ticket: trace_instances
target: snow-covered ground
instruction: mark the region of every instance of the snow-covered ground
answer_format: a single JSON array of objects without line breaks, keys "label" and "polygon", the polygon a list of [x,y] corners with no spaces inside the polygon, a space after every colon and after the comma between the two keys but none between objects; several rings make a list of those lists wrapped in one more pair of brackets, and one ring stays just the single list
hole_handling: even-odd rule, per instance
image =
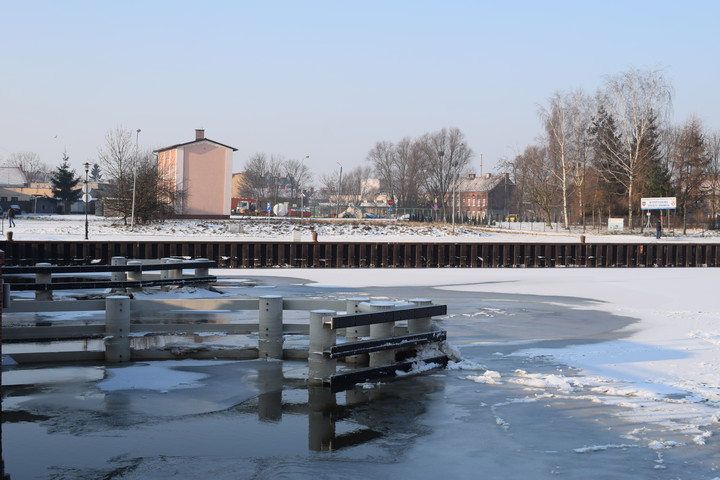
[{"label": "snow-covered ground", "polygon": [[[421,296],[448,305],[448,316],[439,321],[464,359],[442,373],[425,376],[421,414],[411,413],[413,402],[384,412],[359,410],[366,425],[384,422],[392,433],[380,440],[319,457],[305,455],[295,447],[259,440],[273,431],[258,432],[258,444],[277,451],[269,452],[243,444],[251,454],[226,453],[217,443],[207,441],[217,450],[204,454],[152,447],[141,464],[113,478],[171,478],[171,473],[226,478],[365,478],[384,475],[405,478],[478,478],[482,471],[489,478],[575,478],[720,479],[720,272],[714,268],[562,269],[282,269],[214,270],[210,273],[235,282],[246,278],[259,286],[243,290],[243,295],[270,294],[331,297],[366,296],[375,299],[406,299]],[[246,392],[233,392],[239,386],[213,386],[212,375],[199,373],[200,366],[157,361],[147,365],[88,372],[94,390],[73,393],[74,402],[89,404],[99,394],[107,399],[121,392],[134,410],[160,408],[154,392],[184,398],[221,388],[223,401],[204,398],[162,408],[183,409],[185,422],[192,422],[201,439],[229,433],[207,413],[215,405],[234,406]],[[418,235],[441,238],[501,238],[517,234],[440,229],[411,234],[411,226],[382,227],[373,222],[370,234],[354,232],[364,226],[347,227],[336,221],[325,234],[344,238],[373,237],[410,239]],[[151,227],[135,227],[135,232],[94,219],[91,234],[111,238],[129,235],[239,235],[223,231],[225,222],[170,222],[154,234]],[[77,218],[23,219],[14,230],[18,238],[79,238]],[[248,238],[289,237],[293,225],[278,234],[279,226],[239,220]],[[4,407],[42,410],[48,399],[39,395],[2,403]],[[80,448],[102,432],[80,428],[74,440]],[[707,236],[694,238],[673,237],[673,241],[710,241]],[[8,442],[4,425],[4,452],[20,450]],[[54,372],[51,379],[38,379],[39,386],[59,381]],[[80,478],[75,470],[54,478]],[[202,413],[207,423],[201,425],[191,413]],[[159,432],[138,430],[137,434],[163,436]],[[130,436],[114,429],[110,436]],[[212,368],[234,368],[225,362]],[[21,374],[12,372],[4,384]],[[182,431],[174,422],[167,428]],[[124,461],[113,458],[115,468]],[[538,236],[555,239],[547,232]],[[97,465],[95,472],[108,471]]]},{"label": "snow-covered ground", "polygon": [[[88,216],[89,238],[93,240],[104,240],[136,238],[151,240],[165,240],[169,237],[180,237],[187,240],[204,239],[234,239],[251,240],[256,239],[291,240],[294,231],[299,231],[303,240],[309,240],[311,226],[318,234],[319,241],[431,241],[454,242],[503,242],[524,241],[547,242],[577,242],[582,234],[588,242],[655,242],[655,231],[616,234],[607,234],[592,228],[586,231],[576,228],[569,232],[547,227],[540,223],[523,223],[505,222],[498,228],[484,228],[456,225],[454,232],[452,226],[447,224],[415,223],[381,219],[359,221],[348,219],[331,220],[233,217],[229,220],[170,220],[160,223],[126,225],[120,219]],[[81,215],[24,215],[17,218],[15,227],[9,229],[5,218],[1,226],[4,231],[12,231],[16,240],[84,240],[85,217]],[[683,236],[679,231],[666,232],[661,240],[667,242],[720,242],[720,231],[694,230]]]}]

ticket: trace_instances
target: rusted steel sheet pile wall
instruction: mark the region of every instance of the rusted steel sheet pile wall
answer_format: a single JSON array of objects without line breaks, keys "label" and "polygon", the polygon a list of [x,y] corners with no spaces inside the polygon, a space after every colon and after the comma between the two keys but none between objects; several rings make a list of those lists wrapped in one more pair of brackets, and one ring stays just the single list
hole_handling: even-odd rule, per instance
[{"label": "rusted steel sheet pile wall", "polygon": [[5,262],[9,265],[33,265],[40,262],[62,265],[94,262],[110,264],[113,256],[122,256],[131,259],[155,259],[169,257],[202,258],[216,261],[220,268],[304,267],[317,268],[439,268],[451,267],[472,268],[495,267],[557,267],[561,266],[596,267],[720,267],[720,244],[700,243],[689,244],[673,243],[626,244],[620,243],[423,243],[299,242],[161,241],[98,242],[88,241],[5,241],[0,247],[5,253]]}]

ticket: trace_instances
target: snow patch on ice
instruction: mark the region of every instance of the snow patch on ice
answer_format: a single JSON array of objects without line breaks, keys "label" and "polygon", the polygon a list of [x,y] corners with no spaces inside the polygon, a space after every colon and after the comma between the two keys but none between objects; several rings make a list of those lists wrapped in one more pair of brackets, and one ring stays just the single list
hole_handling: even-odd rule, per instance
[{"label": "snow patch on ice", "polygon": [[208,362],[190,360],[169,363],[151,362],[147,364],[142,364],[120,367],[110,367],[106,369],[107,377],[96,384],[99,389],[106,392],[125,390],[153,390],[163,392],[174,389],[184,389],[202,387],[202,381],[207,375],[195,372],[180,371],[176,368],[183,366],[208,365]]}]

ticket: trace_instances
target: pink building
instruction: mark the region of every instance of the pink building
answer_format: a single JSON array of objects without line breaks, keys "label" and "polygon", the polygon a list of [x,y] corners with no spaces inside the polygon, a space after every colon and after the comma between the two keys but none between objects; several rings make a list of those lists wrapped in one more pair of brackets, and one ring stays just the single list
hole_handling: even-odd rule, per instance
[{"label": "pink building", "polygon": [[178,188],[185,190],[186,195],[182,204],[175,207],[177,216],[183,218],[229,218],[231,209],[232,164],[233,154],[237,149],[206,138],[203,129],[195,129],[195,141],[170,146],[155,151],[158,156],[158,167],[166,179],[173,180]]}]

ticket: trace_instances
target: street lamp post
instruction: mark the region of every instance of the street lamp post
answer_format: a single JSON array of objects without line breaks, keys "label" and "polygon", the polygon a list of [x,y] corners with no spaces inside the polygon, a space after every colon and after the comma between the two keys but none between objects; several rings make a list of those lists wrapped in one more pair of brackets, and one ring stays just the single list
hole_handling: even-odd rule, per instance
[{"label": "street lamp post", "polygon": [[[446,206],[446,199],[447,195],[446,191],[443,191],[442,194],[443,218],[443,222],[446,222],[446,213],[447,215]],[[440,150],[442,151],[438,151],[439,163],[440,167],[444,170],[443,162],[444,152],[444,151]],[[439,219],[437,213],[436,214],[436,222]]]},{"label": "street lamp post", "polygon": [[[304,218],[304,194],[300,181],[298,183],[298,188],[300,192],[301,201],[301,205],[300,216],[301,222]],[[301,161],[301,168],[299,174],[299,180],[302,180],[302,178],[304,167],[304,160],[309,158],[309,155],[306,155]]]},{"label": "street lamp post", "polygon": [[134,230],[135,216],[136,190],[136,182],[138,154],[138,144],[139,134],[141,131],[141,129],[136,129],[135,159],[133,163],[133,189],[131,209],[131,230]]},{"label": "street lamp post", "polygon": [[456,193],[456,189],[457,163],[455,160],[452,165],[453,167],[453,175],[452,179],[453,183],[452,200],[453,204],[452,205],[452,233],[455,234],[455,227]]},{"label": "street lamp post", "polygon": [[84,207],[85,217],[85,240],[88,240],[89,227],[88,220],[88,204],[90,200],[90,194],[88,186],[88,176],[90,165],[87,161],[84,165],[85,171],[85,176],[83,192]]},{"label": "street lamp post", "polygon": [[340,198],[341,191],[342,187],[342,172],[343,168],[342,166],[339,162],[335,162],[340,166],[339,176],[339,180],[337,196],[337,203],[336,218],[339,218]]}]

